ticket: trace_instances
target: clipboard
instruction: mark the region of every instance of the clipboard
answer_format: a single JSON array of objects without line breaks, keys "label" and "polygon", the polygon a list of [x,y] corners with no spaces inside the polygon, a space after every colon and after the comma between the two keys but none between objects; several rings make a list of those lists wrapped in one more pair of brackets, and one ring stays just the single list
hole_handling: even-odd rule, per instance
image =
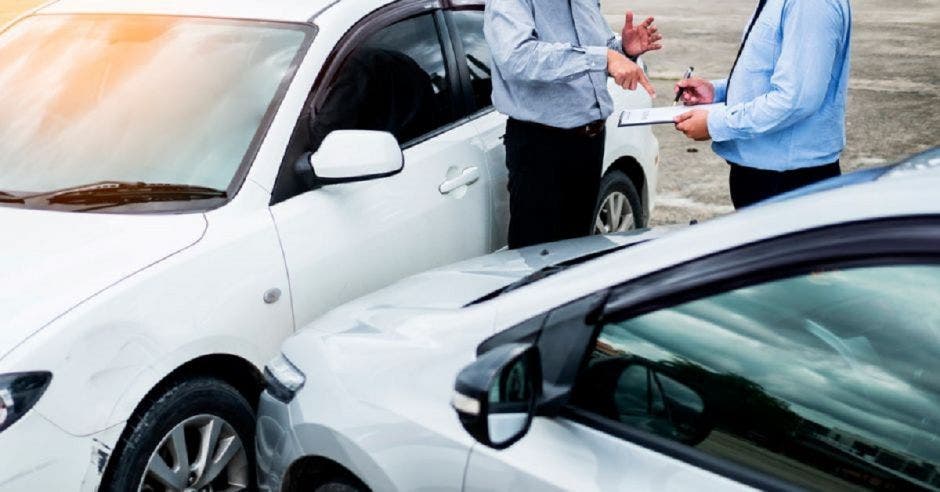
[{"label": "clipboard", "polygon": [[644,126],[660,124],[672,124],[677,116],[693,110],[709,110],[719,106],[724,106],[723,102],[716,104],[711,104],[692,106],[683,106],[685,105],[636,109],[623,111],[620,116],[618,122],[618,127],[625,127]]}]

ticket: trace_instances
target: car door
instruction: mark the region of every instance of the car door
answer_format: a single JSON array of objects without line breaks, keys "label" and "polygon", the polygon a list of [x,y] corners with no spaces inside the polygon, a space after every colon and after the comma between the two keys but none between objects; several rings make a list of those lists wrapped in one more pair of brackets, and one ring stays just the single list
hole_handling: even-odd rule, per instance
[{"label": "car door", "polygon": [[[289,274],[296,326],[302,326],[333,306],[381,287],[410,274],[491,251],[488,180],[475,129],[466,124],[449,37],[436,2],[401,2],[380,10],[354,28],[350,47],[337,47],[331,60],[340,65],[324,67],[322,77],[334,74],[322,92],[322,102],[294,134],[312,152],[332,130],[361,129],[389,131],[401,142],[404,156],[404,170],[394,176],[357,183],[319,186],[276,195],[271,210],[278,228]],[[278,182],[296,182],[290,162],[286,162]],[[311,100],[318,101],[316,90]]]},{"label": "car door", "polygon": [[[503,452],[475,445],[467,470],[466,490],[725,490],[752,488],[771,490],[936,490],[940,485],[940,388],[934,375],[940,351],[940,236],[935,219],[899,219],[812,231],[711,257],[620,286],[600,295],[604,302],[566,306],[567,316],[550,315],[538,340],[547,380],[566,385],[565,377],[553,377],[557,358],[577,361],[561,363],[562,373],[576,368],[566,406],[553,417],[536,417],[527,436]],[[584,345],[553,343],[554,333],[579,334],[590,333],[585,354],[571,350]]]},{"label": "car door", "polygon": [[470,119],[479,134],[482,147],[486,157],[486,167],[490,182],[493,247],[498,248],[506,245],[509,221],[508,171],[505,164],[505,153],[504,140],[507,117],[494,109],[492,102],[492,67],[491,54],[483,33],[483,3],[463,2],[461,6],[450,9],[447,13],[448,24],[453,35],[456,55],[461,78],[466,88],[467,104],[471,109]]}]

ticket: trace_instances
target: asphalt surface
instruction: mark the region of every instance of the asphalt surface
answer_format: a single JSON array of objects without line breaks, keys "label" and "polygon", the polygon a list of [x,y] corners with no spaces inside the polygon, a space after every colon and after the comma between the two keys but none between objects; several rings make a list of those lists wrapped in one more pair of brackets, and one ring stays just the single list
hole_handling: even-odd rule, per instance
[{"label": "asphalt surface", "polygon": [[[847,113],[847,147],[842,159],[844,171],[890,163],[909,155],[940,144],[940,0],[852,0],[854,10],[853,67]],[[671,104],[674,83],[689,65],[695,66],[697,74],[707,78],[725,77],[734,58],[744,28],[757,0],[717,0],[692,2],[680,0],[601,0],[604,12],[618,33],[624,22],[623,13],[630,7],[639,17],[654,16],[665,37],[665,49],[644,56],[659,95],[657,105]],[[660,141],[662,154],[658,207],[653,217],[653,224],[685,223],[692,219],[700,220],[732,211],[727,185],[727,165],[711,152],[709,144],[689,141],[670,126],[661,126],[654,130]]]},{"label": "asphalt surface", "polygon": [[[848,143],[843,158],[843,169],[849,170],[886,164],[940,143],[940,0],[852,0],[855,11],[853,69],[848,106]],[[688,65],[695,65],[697,74],[711,79],[726,76],[745,25],[757,0],[717,0],[690,2],[683,0],[601,0],[603,8],[615,30],[619,31],[624,22],[623,13],[630,7],[640,17],[653,15],[665,37],[665,49],[644,56],[659,94],[658,105],[670,104],[673,85]],[[728,195],[726,164],[711,153],[709,144],[688,141],[668,125],[655,128],[662,150],[658,205],[653,217],[653,224],[685,223],[692,219],[700,220],[733,211]],[[0,0],[0,23],[37,4],[38,0]]]}]

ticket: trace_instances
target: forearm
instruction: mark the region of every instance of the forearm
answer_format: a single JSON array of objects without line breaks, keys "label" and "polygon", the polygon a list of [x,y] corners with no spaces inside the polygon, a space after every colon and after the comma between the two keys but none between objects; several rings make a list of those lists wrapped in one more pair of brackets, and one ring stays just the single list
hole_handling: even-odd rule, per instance
[{"label": "forearm", "polygon": [[525,41],[496,57],[494,61],[504,77],[508,80],[533,81],[561,81],[576,77],[588,72],[605,72],[607,65],[608,47],[592,47],[580,48],[564,43],[549,43],[534,41]]}]

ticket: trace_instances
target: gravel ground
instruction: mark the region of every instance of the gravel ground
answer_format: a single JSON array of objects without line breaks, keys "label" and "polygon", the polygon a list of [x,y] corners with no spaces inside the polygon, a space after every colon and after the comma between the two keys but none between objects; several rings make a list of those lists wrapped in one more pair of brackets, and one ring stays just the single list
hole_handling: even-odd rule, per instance
[{"label": "gravel ground", "polygon": [[[940,9],[940,0],[853,0],[855,19],[853,69],[848,108],[848,145],[843,158],[843,169],[850,170],[888,163],[939,144],[938,129],[940,125]],[[756,0],[718,0],[690,2],[685,0],[600,0],[612,26],[619,31],[623,23],[623,13],[630,7],[640,16],[654,15],[666,39],[665,49],[645,56],[660,97],[657,104],[669,104],[673,85],[688,65],[694,65],[698,75],[713,78],[726,76],[748,18],[756,4]],[[711,152],[708,144],[690,142],[668,125],[655,128],[662,150],[662,158],[658,207],[653,218],[653,224],[685,223],[692,219],[703,219],[732,211],[728,195],[726,164]],[[40,2],[36,0],[0,0],[0,23]]]},{"label": "gravel ground", "polygon": [[[853,43],[853,71],[848,104],[847,147],[842,160],[845,171],[893,162],[905,156],[940,144],[938,133],[940,124],[940,0],[852,0],[855,13]],[[691,2],[680,0],[602,0],[602,5],[615,31],[623,26],[623,14],[629,7],[640,16],[654,16],[666,38],[664,50],[644,56],[659,94],[658,105],[671,104],[670,96],[675,81],[689,65],[695,66],[697,74],[709,78],[725,77],[734,57],[744,27],[756,4],[756,0],[719,0]],[[670,126],[661,126],[654,130],[661,143],[662,157],[658,207],[653,218],[653,224],[685,223],[692,219],[703,219],[732,211],[727,185],[727,165],[711,152],[709,145],[689,141]]]}]

